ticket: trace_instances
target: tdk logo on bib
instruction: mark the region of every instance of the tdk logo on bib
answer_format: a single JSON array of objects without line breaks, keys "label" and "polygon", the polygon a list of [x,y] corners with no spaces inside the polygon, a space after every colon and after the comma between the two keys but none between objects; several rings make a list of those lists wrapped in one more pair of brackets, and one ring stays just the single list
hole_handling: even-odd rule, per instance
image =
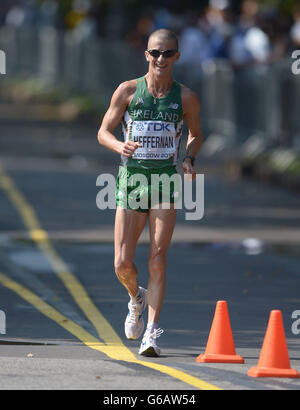
[{"label": "tdk logo on bib", "polygon": [[160,159],[164,159],[168,158],[175,153],[176,148],[175,144],[176,132],[175,124],[174,123],[159,121],[134,121],[132,125],[132,140],[141,144],[141,147],[136,150],[132,157],[138,159],[147,159],[151,158]]},{"label": "tdk logo on bib", "polygon": [[[174,125],[173,123],[153,122],[137,122],[134,124],[137,131],[150,131],[159,132],[163,131],[172,132],[174,131]],[[171,129],[172,127],[173,129],[173,130]]]},{"label": "tdk logo on bib", "polygon": [[141,136],[150,135],[160,136],[161,135],[175,136],[176,135],[175,124],[170,122],[155,121],[134,121],[132,125],[132,134]]}]

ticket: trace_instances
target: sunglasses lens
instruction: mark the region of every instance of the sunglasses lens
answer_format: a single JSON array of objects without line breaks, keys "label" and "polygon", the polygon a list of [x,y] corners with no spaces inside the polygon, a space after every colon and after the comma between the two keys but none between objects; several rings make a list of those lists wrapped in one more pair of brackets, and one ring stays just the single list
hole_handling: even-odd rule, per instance
[{"label": "sunglasses lens", "polygon": [[158,58],[160,55],[160,51],[158,50],[150,50],[148,51],[151,56],[155,58]]},{"label": "sunglasses lens", "polygon": [[168,58],[172,57],[176,54],[176,50],[167,50],[163,52],[163,56],[166,58]]},{"label": "sunglasses lens", "polygon": [[177,52],[178,51],[173,49],[171,50],[167,50],[160,52],[162,51],[157,50],[153,49],[155,50],[148,50],[149,53],[152,57],[157,58],[161,55],[165,58],[169,58],[174,56]]}]

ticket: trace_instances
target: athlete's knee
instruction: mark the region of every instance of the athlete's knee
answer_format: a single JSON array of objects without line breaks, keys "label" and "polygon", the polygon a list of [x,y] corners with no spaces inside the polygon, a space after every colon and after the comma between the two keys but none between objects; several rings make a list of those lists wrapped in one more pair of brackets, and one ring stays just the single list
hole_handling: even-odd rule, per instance
[{"label": "athlete's knee", "polygon": [[161,276],[165,275],[167,250],[162,247],[159,247],[155,249],[155,251],[150,254],[148,261],[148,266],[150,274],[157,276]]},{"label": "athlete's knee", "polygon": [[126,279],[130,274],[131,276],[134,266],[133,261],[129,259],[123,258],[119,258],[115,260],[114,266],[117,276],[122,277],[122,279]]}]

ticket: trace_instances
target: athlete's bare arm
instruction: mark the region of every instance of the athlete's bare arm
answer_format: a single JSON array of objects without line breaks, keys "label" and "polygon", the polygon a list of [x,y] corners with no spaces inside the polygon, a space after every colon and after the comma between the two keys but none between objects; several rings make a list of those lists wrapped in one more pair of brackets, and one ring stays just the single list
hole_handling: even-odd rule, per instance
[{"label": "athlete's bare arm", "polygon": [[[186,148],[186,155],[196,157],[199,151],[202,144],[202,134],[200,116],[199,117],[200,109],[200,102],[197,95],[193,91],[186,87],[182,85],[182,96],[183,114],[188,126],[188,136]],[[192,166],[191,161],[188,157],[182,164],[183,168],[185,174],[192,174],[195,178],[195,172]]]},{"label": "athlete's bare arm", "polygon": [[123,142],[118,140],[113,134],[115,129],[119,124],[134,95],[136,87],[136,80],[131,80],[120,84],[114,93],[111,100],[109,108],[104,116],[101,126],[98,133],[98,140],[100,144],[112,151],[125,156],[128,157],[132,156],[134,152],[140,145],[139,143],[130,141]]}]

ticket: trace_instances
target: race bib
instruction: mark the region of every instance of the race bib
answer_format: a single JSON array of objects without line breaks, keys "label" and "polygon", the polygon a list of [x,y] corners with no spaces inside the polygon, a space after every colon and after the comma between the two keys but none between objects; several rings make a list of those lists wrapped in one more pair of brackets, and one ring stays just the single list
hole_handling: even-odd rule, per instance
[{"label": "race bib", "polygon": [[156,121],[134,121],[132,125],[132,130],[131,134],[133,142],[139,142],[141,145],[131,157],[135,159],[169,159],[176,151],[175,140],[176,142],[176,133],[175,124],[170,122]]}]

